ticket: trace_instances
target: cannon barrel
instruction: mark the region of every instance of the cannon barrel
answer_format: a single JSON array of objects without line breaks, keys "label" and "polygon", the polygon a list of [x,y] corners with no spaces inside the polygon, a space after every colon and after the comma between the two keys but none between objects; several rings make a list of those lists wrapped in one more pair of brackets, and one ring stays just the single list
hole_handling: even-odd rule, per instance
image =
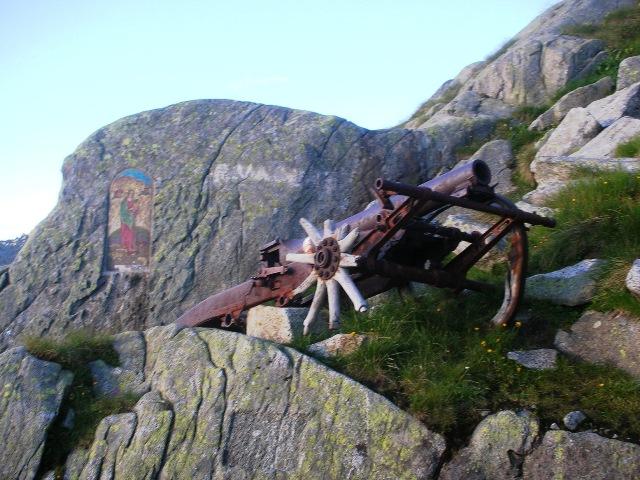
[{"label": "cannon barrel", "polygon": [[423,186],[418,187],[414,186],[386,180],[379,178],[376,182],[375,187],[380,190],[397,193],[413,198],[435,202],[438,204],[448,204],[462,207],[506,217],[521,221],[534,225],[541,225],[553,228],[556,224],[556,220],[514,208],[507,208],[479,202],[465,198],[460,198],[442,193]]},{"label": "cannon barrel", "polygon": [[[491,180],[491,172],[489,167],[483,160],[475,160],[436,177],[418,186],[423,187],[443,194],[457,197],[465,195],[468,188],[476,185],[483,186],[488,186]],[[349,224],[351,228],[357,227],[361,232],[375,228],[377,215],[383,207],[378,203],[369,205],[366,209],[343,220],[337,223],[338,227]],[[388,199],[395,207],[404,202],[409,197],[401,194],[399,195],[394,195]],[[428,206],[424,213],[428,211]]]}]

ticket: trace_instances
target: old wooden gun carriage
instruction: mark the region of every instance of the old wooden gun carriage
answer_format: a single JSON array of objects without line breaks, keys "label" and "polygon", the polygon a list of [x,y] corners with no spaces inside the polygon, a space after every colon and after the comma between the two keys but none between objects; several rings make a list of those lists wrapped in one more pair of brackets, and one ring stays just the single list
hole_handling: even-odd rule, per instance
[{"label": "old wooden gun carriage", "polygon": [[[242,311],[268,301],[274,301],[277,306],[311,306],[305,321],[305,333],[328,297],[330,328],[337,328],[339,322],[340,286],[359,312],[368,309],[366,298],[411,282],[418,282],[456,291],[502,292],[502,303],[491,321],[495,324],[505,324],[512,320],[524,290],[527,259],[527,224],[554,227],[554,220],[518,209],[511,201],[495,193],[491,180],[491,171],[485,162],[477,160],[463,165],[418,186],[378,179],[372,189],[377,199],[362,211],[339,222],[325,221],[322,230],[303,218],[300,222],[306,233],[306,238],[273,241],[260,248],[261,267],[253,277],[245,282],[207,298],[183,314],[176,322],[183,326],[201,326],[242,327]],[[483,232],[468,232],[449,226],[443,226],[438,220],[451,207],[467,209],[494,217],[493,224]],[[504,261],[502,269],[503,285],[497,288],[495,283],[473,279],[470,274],[476,264],[498,250]]]}]

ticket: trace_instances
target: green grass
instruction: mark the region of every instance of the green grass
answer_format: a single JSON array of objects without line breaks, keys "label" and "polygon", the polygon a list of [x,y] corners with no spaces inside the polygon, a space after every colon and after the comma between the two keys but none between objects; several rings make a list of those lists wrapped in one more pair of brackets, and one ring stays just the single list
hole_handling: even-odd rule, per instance
[{"label": "green grass", "polygon": [[640,175],[617,172],[609,172],[590,175],[561,191],[559,195],[552,199],[549,206],[559,208],[556,217],[558,227],[554,229],[535,229],[530,236],[532,257],[530,264],[534,270],[547,271],[575,263],[585,258],[603,258],[615,261],[632,261],[640,251]]},{"label": "green grass", "polygon": [[640,135],[639,135],[624,143],[619,145],[616,149],[615,154],[616,157],[628,158],[631,157],[640,157]]},{"label": "green grass", "polygon": [[[118,365],[118,356],[112,345],[112,337],[85,330],[71,332],[62,339],[29,336],[23,339],[23,343],[29,352],[37,358],[58,363],[65,369],[70,371],[74,374],[73,382],[63,403],[59,416],[49,430],[41,464],[41,473],[54,468],[60,478],[65,458],[75,447],[88,447],[92,442],[95,430],[99,422],[108,415],[130,411],[137,401],[139,396],[127,393],[111,397],[97,397],[93,391],[93,379],[87,363],[100,359],[114,366]],[[69,409],[74,409],[75,415],[74,428],[70,430],[61,426]]]},{"label": "green grass", "polygon": [[525,325],[508,328],[494,328],[489,325],[490,316],[498,309],[496,301],[479,294],[457,297],[450,292],[434,290],[423,297],[385,304],[366,315],[350,314],[343,321],[343,330],[369,333],[373,339],[352,355],[332,360],[331,365],[386,396],[424,422],[432,429],[444,434],[453,447],[462,446],[482,417],[483,411],[526,408],[534,412],[547,428],[553,422],[559,423],[567,412],[576,409],[584,410],[598,427],[610,429],[625,437],[640,438],[640,383],[613,367],[589,365],[560,358],[557,370],[540,372],[524,369],[506,358],[506,352],[515,349],[550,347],[557,328],[568,328],[579,316],[582,310],[537,303],[524,305],[534,313],[532,319]]}]

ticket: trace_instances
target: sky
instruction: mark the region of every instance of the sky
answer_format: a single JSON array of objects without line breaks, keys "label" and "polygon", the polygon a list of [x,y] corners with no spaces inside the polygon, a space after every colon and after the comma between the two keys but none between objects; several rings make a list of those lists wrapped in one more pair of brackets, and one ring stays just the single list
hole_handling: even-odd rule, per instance
[{"label": "sky", "polygon": [[60,170],[64,158],[97,129],[125,116],[187,100],[217,98],[251,101],[337,115],[369,129],[389,128],[408,118],[444,81],[455,76],[464,66],[489,56],[555,0],[225,0],[179,1],[93,0],[0,0],[0,241],[28,232],[54,208],[62,181]]}]

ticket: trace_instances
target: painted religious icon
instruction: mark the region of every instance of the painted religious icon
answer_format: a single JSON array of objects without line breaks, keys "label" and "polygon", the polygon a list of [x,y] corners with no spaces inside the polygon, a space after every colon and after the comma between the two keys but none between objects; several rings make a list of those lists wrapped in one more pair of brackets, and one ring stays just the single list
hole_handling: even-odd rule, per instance
[{"label": "painted religious icon", "polygon": [[109,203],[108,240],[107,271],[147,271],[149,266],[152,217],[153,183],[149,176],[137,169],[126,169],[116,176],[111,185]]}]

